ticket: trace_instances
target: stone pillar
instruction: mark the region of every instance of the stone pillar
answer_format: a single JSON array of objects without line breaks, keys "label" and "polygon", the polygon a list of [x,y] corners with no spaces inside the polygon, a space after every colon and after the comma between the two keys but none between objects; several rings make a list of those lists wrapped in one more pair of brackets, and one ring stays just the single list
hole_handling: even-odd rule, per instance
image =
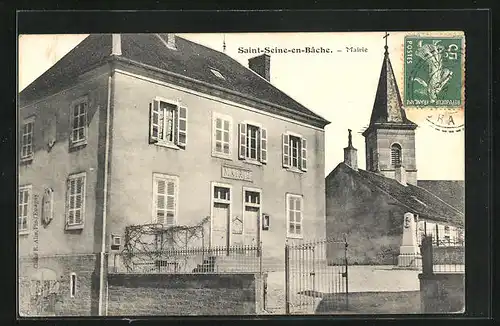
[{"label": "stone pillar", "polygon": [[421,267],[422,261],[416,235],[416,225],[415,216],[411,213],[404,213],[404,219],[402,241],[400,248],[400,253],[398,257],[398,267],[415,268]]}]

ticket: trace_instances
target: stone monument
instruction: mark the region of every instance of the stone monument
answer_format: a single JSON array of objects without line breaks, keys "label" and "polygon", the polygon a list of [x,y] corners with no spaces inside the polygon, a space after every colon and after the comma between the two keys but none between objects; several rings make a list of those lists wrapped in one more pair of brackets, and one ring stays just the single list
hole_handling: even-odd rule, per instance
[{"label": "stone monument", "polygon": [[400,252],[398,258],[398,267],[407,268],[420,268],[422,261],[422,259],[419,246],[417,242],[416,230],[417,224],[415,220],[415,216],[411,213],[404,213],[404,219],[402,241],[400,248]]}]

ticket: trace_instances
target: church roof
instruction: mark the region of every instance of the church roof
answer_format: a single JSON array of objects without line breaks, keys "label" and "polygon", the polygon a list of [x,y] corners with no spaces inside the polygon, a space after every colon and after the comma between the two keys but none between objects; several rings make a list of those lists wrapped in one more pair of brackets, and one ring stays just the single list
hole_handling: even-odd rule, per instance
[{"label": "church roof", "polygon": [[[138,63],[145,67],[150,67],[186,78],[192,81],[212,86],[240,97],[243,104],[248,103],[243,99],[248,99],[272,106],[275,114],[282,114],[285,110],[290,115],[297,118],[304,117],[313,121],[315,125],[323,127],[330,122],[296,101],[263,78],[224,53],[212,49],[175,35],[175,50],[166,46],[167,34],[120,34],[121,55],[111,56],[113,45],[112,34],[91,34],[41,76],[28,86],[21,92],[20,97],[27,100],[34,99],[42,92],[49,88],[75,78],[87,71],[104,64],[112,58],[122,62]],[[217,71],[223,78],[218,76]]]},{"label": "church roof", "polygon": [[444,201],[452,206],[458,210],[464,213],[465,193],[465,182],[462,180],[418,180],[417,183],[418,186],[427,190],[436,195]]},{"label": "church roof", "polygon": [[389,128],[393,127],[414,129],[418,126],[414,122],[410,121],[406,116],[396,79],[386,46],[384,56],[383,62],[376,93],[368,130],[378,126]]},{"label": "church roof", "polygon": [[421,217],[429,220],[449,222],[456,225],[463,226],[464,222],[464,214],[446,202],[435,194],[421,187],[410,184],[403,185],[396,180],[379,174],[360,169],[354,170],[346,164],[342,162],[327,177],[327,179],[335,177],[334,171],[348,173],[354,176],[356,180],[364,183],[375,191],[382,191],[394,199],[411,212],[417,214]]}]

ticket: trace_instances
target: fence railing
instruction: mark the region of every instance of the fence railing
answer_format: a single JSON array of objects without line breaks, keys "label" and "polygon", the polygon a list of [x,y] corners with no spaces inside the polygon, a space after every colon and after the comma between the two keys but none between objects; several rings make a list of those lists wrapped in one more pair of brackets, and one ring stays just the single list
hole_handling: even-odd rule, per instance
[{"label": "fence railing", "polygon": [[116,273],[161,273],[172,274],[227,273],[250,272],[261,272],[262,268],[262,260],[261,247],[258,245],[235,245],[227,247],[207,247],[191,248],[171,250],[164,250],[129,253],[125,252],[114,254],[110,257],[109,263],[112,271]]},{"label": "fence railing", "polygon": [[431,236],[427,236],[422,239],[421,247],[423,274],[444,273],[465,273],[465,247],[463,241],[456,241],[436,242]]}]

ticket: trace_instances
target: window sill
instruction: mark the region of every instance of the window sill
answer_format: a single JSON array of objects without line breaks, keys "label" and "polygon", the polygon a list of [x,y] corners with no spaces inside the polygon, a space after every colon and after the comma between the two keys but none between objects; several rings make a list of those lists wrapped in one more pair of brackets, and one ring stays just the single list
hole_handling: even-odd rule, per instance
[{"label": "window sill", "polygon": [[167,142],[163,141],[157,141],[159,142],[155,142],[154,144],[161,147],[169,148],[179,150],[180,148],[180,147],[172,143]]},{"label": "window sill", "polygon": [[261,166],[264,164],[259,161],[253,159],[249,159],[247,158],[242,160],[242,161],[246,163],[254,165]]},{"label": "window sill", "polygon": [[19,230],[18,233],[18,235],[25,236],[27,236],[29,234],[29,230]]},{"label": "window sill", "polygon": [[302,174],[304,174],[306,171],[301,170],[297,168],[291,167],[285,169],[288,170],[286,171]]},{"label": "window sill", "polygon": [[76,224],[74,225],[66,225],[65,228],[67,230],[82,230],[84,228],[84,224]]},{"label": "window sill", "polygon": [[75,150],[86,146],[87,144],[87,139],[76,142],[71,142],[70,145],[70,149],[71,149]]},{"label": "window sill", "polygon": [[289,234],[287,234],[287,238],[292,239],[297,239],[301,240],[303,239],[303,235]]},{"label": "window sill", "polygon": [[20,159],[20,163],[23,164],[30,164],[33,160],[33,155],[31,155]]},{"label": "window sill", "polygon": [[214,152],[212,152],[212,156],[218,158],[232,161],[232,155],[228,155],[220,153]]}]

